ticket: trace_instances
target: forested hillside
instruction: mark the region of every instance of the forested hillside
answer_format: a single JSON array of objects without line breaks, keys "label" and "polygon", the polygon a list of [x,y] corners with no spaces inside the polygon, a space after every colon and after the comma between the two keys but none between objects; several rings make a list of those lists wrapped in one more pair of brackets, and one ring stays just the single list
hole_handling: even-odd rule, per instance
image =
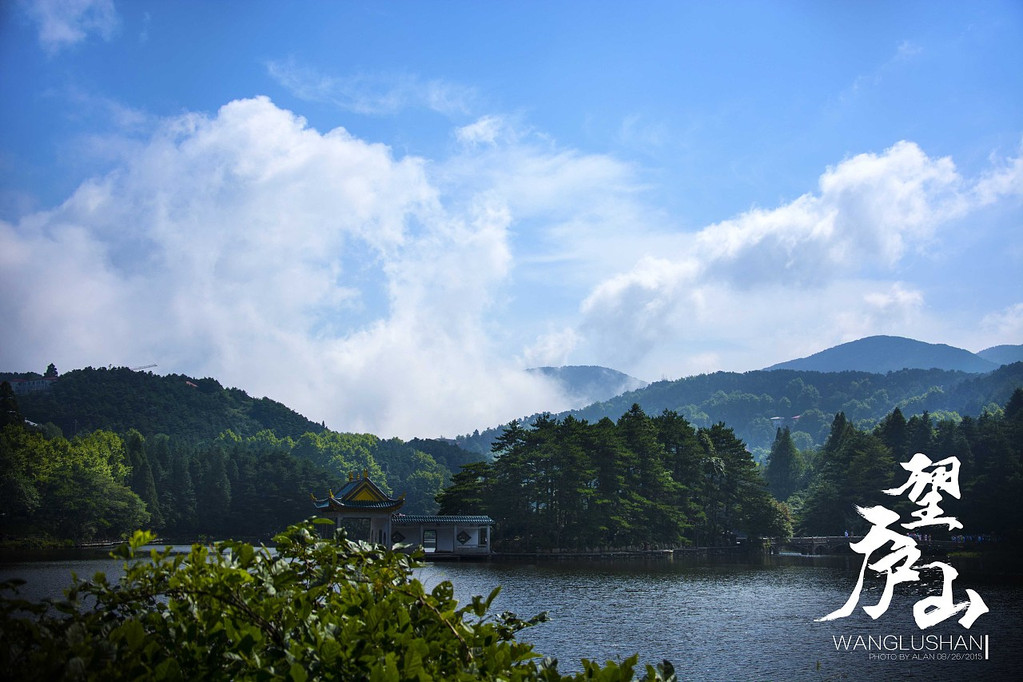
[{"label": "forested hillside", "polygon": [[322,495],[342,487],[349,474],[366,472],[386,491],[406,495],[406,513],[433,513],[436,509],[435,498],[450,477],[450,469],[424,452],[398,440],[382,440],[369,434],[307,433],[297,439],[279,438],[267,430],[246,438],[228,431],[211,441],[195,444],[161,434],[146,438],[133,429],[123,434],[101,429],[69,439],[13,423],[0,429],[0,540],[30,537],[78,542],[117,538],[140,527],[154,529],[167,537],[188,540],[201,536],[268,538],[286,526],[313,515],[309,494]]},{"label": "forested hillside", "polygon": [[[1016,389],[1003,408],[986,409],[980,416],[938,420],[925,413],[908,419],[896,408],[872,430],[858,429],[841,413],[834,417],[826,444],[818,450],[798,452],[786,430],[779,430],[765,472],[772,494],[786,501],[796,521],[796,530],[800,533],[834,535],[848,530],[857,533],[870,527],[855,511],[855,506],[887,505],[899,511],[898,499],[881,491],[904,484],[909,474],[900,463],[907,463],[919,452],[936,462],[954,456],[960,461],[959,484],[960,496],[942,495],[941,508],[946,515],[955,517],[965,526],[955,534],[1011,539],[1013,549],[1023,540],[1023,512],[1018,501],[1023,498],[1023,389]],[[947,537],[951,531],[938,526],[938,532]],[[917,509],[911,505],[900,509]]]},{"label": "forested hillside", "polygon": [[977,355],[998,365],[1011,364],[1015,362],[1023,362],[1023,345],[1015,344],[1017,345],[1000,345],[988,348],[977,353]]},{"label": "forested hillside", "polygon": [[[187,442],[197,442],[214,438],[228,430],[247,437],[267,428],[281,437],[298,437],[307,432],[322,432],[325,427],[309,420],[282,404],[267,398],[257,399],[236,388],[225,388],[214,378],[195,378],[174,374],[164,376],[122,368],[89,368],[65,372],[46,390],[24,393],[17,397],[24,417],[39,424],[53,423],[67,436],[103,429],[121,432],[134,428],[145,436],[162,433]],[[23,374],[0,374],[0,381],[34,376]]]},{"label": "forested hillside", "polygon": [[593,424],[570,415],[561,420],[543,414],[526,427],[513,420],[494,445],[494,462],[483,461],[463,468],[439,498],[442,513],[488,514],[496,520],[500,531],[495,548],[523,550],[554,548],[581,549],[601,547],[675,547],[690,544],[711,545],[735,539],[735,532],[769,536],[786,535],[791,529],[786,509],[773,500],[744,443],[724,423],[698,429],[676,413],[666,411],[653,418],[635,404],[616,421],[604,417]]},{"label": "forested hillside", "polygon": [[[507,548],[714,544],[740,533],[774,535],[790,528],[819,534],[858,530],[854,506],[876,502],[914,452],[961,457],[963,500],[948,508],[978,533],[1018,534],[1021,526],[1017,502],[1023,495],[1023,363],[982,375],[915,370],[879,375],[853,372],[830,374],[784,371],[708,375],[655,384],[641,392],[647,404],[632,403],[613,413],[629,395],[575,413],[513,422],[496,434],[490,460],[445,441],[385,439],[369,434],[333,433],[275,402],[255,399],[212,380],[154,376],[126,370],[80,370],[55,379],[48,390],[15,395],[7,381],[0,384],[0,541],[34,538],[77,542],[116,538],[143,525],[169,537],[225,536],[265,538],[312,513],[309,496],[339,489],[351,473],[366,472],[389,493],[406,495],[406,513],[463,513],[488,513],[498,521],[497,538]],[[771,430],[761,463],[733,423],[748,423],[752,412],[754,426]],[[791,414],[779,423],[763,415]]]},{"label": "forested hillside", "polygon": [[[870,524],[855,512],[857,506],[885,505],[908,514],[917,507],[882,492],[907,482],[905,463],[921,452],[936,462],[953,455],[960,460],[959,499],[945,494],[940,509],[965,525],[960,534],[1000,541],[993,546],[1013,548],[1023,539],[1023,511],[1018,504],[1023,495],[1023,389],[1016,389],[1004,408],[995,407],[975,417],[933,419],[928,413],[908,419],[896,408],[873,429],[857,428],[841,411],[832,418],[823,448],[800,451],[787,428],[778,429],[766,466],[756,465],[742,440],[723,423],[698,428],[677,413],[667,410],[652,418],[635,404],[615,422],[605,417],[596,422],[542,415],[525,426],[513,420],[494,444],[494,459],[465,466],[439,498],[443,513],[491,514],[500,530],[497,547],[517,550],[734,544],[736,533],[765,536],[784,535],[794,528],[798,533],[816,535],[861,534]],[[927,532],[947,539],[952,531],[939,526]]]},{"label": "forested hillside", "polygon": [[[110,539],[144,526],[167,536],[188,539],[199,536],[268,538],[288,525],[312,515],[309,494],[322,496],[343,486],[349,474],[366,472],[384,489],[396,495],[406,494],[406,513],[432,513],[437,509],[435,498],[457,468],[478,457],[444,441],[381,439],[374,435],[331,432],[274,401],[253,399],[238,389],[223,389],[216,380],[143,374],[126,369],[102,370],[85,369],[60,376],[47,390],[15,395],[7,382],[1,383],[3,404],[0,437],[0,538],[6,542],[30,537],[47,542]],[[39,375],[14,375],[25,380]]]},{"label": "forested hillside", "polygon": [[[926,412],[937,417],[981,414],[985,408],[1003,406],[1017,387],[1023,386],[1023,363],[1015,363],[986,374],[917,369],[879,374],[860,372],[819,372],[790,370],[758,371],[743,373],[721,372],[653,383],[645,388],[557,416],[569,416],[594,422],[606,417],[616,419],[636,403],[648,414],[658,414],[664,410],[676,412],[698,427],[708,427],[717,422],[727,423],[750,449],[757,461],[765,460],[779,427],[787,427],[800,450],[822,446],[829,437],[833,416],[841,411],[858,428],[871,429],[897,407],[908,417]],[[502,426],[456,439],[462,447],[486,455],[502,431]]]}]

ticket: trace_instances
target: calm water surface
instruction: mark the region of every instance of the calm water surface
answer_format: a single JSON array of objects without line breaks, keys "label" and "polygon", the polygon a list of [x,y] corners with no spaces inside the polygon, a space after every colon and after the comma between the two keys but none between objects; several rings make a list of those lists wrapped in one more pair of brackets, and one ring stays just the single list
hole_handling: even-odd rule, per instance
[{"label": "calm water surface", "polygon": [[[684,680],[889,680],[1020,679],[1016,656],[1023,650],[1023,590],[1018,585],[985,580],[964,570],[954,584],[957,602],[965,599],[964,588],[972,587],[991,609],[967,631],[951,619],[922,632],[912,619],[912,604],[933,592],[923,583],[899,585],[889,610],[874,622],[860,609],[847,618],[821,624],[813,620],[840,607],[852,593],[859,564],[855,557],[780,557],[749,564],[676,562],[630,563],[437,563],[417,570],[418,577],[429,587],[450,579],[461,602],[499,586],[503,587],[493,609],[529,617],[546,610],[552,620],[522,632],[519,637],[533,644],[538,652],[559,658],[561,670],[579,670],[579,659],[621,659],[637,652],[644,664],[670,659]],[[112,578],[121,573],[119,562],[97,557],[53,558],[43,561],[0,564],[0,580],[16,576],[29,580],[21,592],[31,598],[59,595],[74,570],[83,578],[101,569]],[[913,651],[924,635],[987,637],[987,651]],[[904,650],[868,650],[835,648],[834,637],[880,636],[902,636]],[[876,604],[882,584],[867,582],[860,605]],[[978,660],[930,660],[942,656]]]},{"label": "calm water surface", "polygon": [[[852,591],[860,563],[853,557],[778,557],[755,565],[664,562],[640,564],[592,563],[569,565],[558,563],[518,564],[436,564],[421,570],[421,578],[427,585],[450,579],[461,600],[502,585],[494,610],[514,612],[523,618],[546,610],[552,619],[521,634],[540,652],[557,657],[563,670],[578,670],[578,659],[620,659],[639,652],[641,662],[654,663],[666,658],[672,661],[683,680],[773,680],[830,679],[871,680],[1021,679],[1016,657],[1023,649],[1023,590],[1013,585],[969,582],[967,573],[954,582],[957,600],[965,600],[964,587],[974,587],[991,610],[966,631],[952,619],[921,632],[912,618],[912,604],[930,593],[921,586],[899,585],[889,610],[874,622],[860,609],[848,618],[819,624],[813,620],[842,606]],[[913,635],[921,647],[921,634],[988,636],[988,660],[925,660],[926,651],[912,651]],[[908,660],[880,660],[863,649],[837,650],[832,637],[902,635]],[[880,582],[865,589],[861,605],[876,604],[882,586]],[[881,650],[874,654],[901,653]]]}]

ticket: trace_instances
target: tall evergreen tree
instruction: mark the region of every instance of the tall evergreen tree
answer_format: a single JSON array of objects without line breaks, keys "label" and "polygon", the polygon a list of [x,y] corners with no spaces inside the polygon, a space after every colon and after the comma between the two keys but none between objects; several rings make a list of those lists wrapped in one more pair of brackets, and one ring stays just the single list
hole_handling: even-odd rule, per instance
[{"label": "tall evergreen tree", "polygon": [[231,488],[227,473],[227,457],[223,450],[216,448],[207,453],[203,468],[203,473],[199,490],[196,500],[197,519],[203,532],[216,534],[224,530],[230,509],[231,497]]},{"label": "tall evergreen tree", "polygon": [[892,499],[881,491],[892,486],[895,464],[890,449],[880,437],[856,430],[840,412],[834,420],[831,434],[821,454],[820,466],[806,494],[799,524],[799,531],[810,534],[835,535],[847,531],[856,532],[864,530],[867,523],[855,511],[856,506],[871,506],[877,504],[893,505]]},{"label": "tall evergreen tree", "polygon": [[900,409],[897,407],[878,424],[874,433],[880,438],[891,451],[893,456],[900,461],[907,461],[908,445],[909,441],[907,421]]},{"label": "tall evergreen tree", "polygon": [[932,421],[929,412],[925,411],[920,415],[913,415],[906,424],[906,448],[904,452],[893,451],[894,458],[899,462],[907,461],[916,453],[930,454],[933,450],[934,444],[934,431]]},{"label": "tall evergreen tree", "polygon": [[590,521],[589,517],[596,495],[596,472],[589,454],[590,427],[587,422],[578,420],[570,415],[560,423],[554,445],[557,461],[555,485],[558,491],[557,515],[555,519],[556,533],[553,544],[557,547],[568,546],[585,535]]},{"label": "tall evergreen tree", "polygon": [[164,522],[160,508],[159,498],[153,473],[145,448],[145,440],[141,433],[132,428],[124,438],[125,450],[131,470],[128,482],[130,487],[140,498],[145,504],[150,516],[150,523],[152,528],[157,529],[163,528]]},{"label": "tall evergreen tree", "polygon": [[436,499],[439,506],[439,513],[445,515],[474,515],[490,513],[490,504],[494,483],[494,468],[488,461],[480,461],[463,465],[460,471],[452,476],[450,485],[437,494]]},{"label": "tall evergreen tree", "polygon": [[196,517],[196,493],[192,471],[192,456],[180,446],[168,448],[169,465],[167,469],[167,478],[161,502],[161,507],[168,530],[181,534],[194,533]]},{"label": "tall evergreen tree", "polygon": [[512,420],[491,447],[495,457],[493,464],[494,468],[493,508],[501,510],[500,517],[504,519],[502,526],[502,538],[509,542],[531,544],[532,540],[533,521],[532,516],[535,512],[537,493],[534,486],[533,469],[529,461],[527,433],[517,420]]},{"label": "tall evergreen tree", "polygon": [[703,458],[704,452],[696,430],[686,419],[674,411],[664,410],[664,412],[653,420],[656,426],[658,439],[664,449],[665,467],[670,478],[669,502],[684,521],[686,528],[683,542],[695,542],[695,528],[702,526],[705,520],[702,506],[698,503],[703,477]]},{"label": "tall evergreen tree", "polygon": [[765,476],[770,491],[775,498],[780,501],[786,500],[797,490],[802,474],[802,463],[799,453],[792,440],[789,426],[777,430],[776,438],[771,450],[765,471]]},{"label": "tall evergreen tree", "polygon": [[25,422],[19,407],[17,399],[12,387],[9,382],[3,381],[0,385],[0,429],[10,424],[21,425]]},{"label": "tall evergreen tree", "polygon": [[1014,390],[1004,409],[1004,417],[1011,423],[1015,423],[1023,419],[1023,387],[1017,387]]},{"label": "tall evergreen tree", "polygon": [[596,490],[592,512],[592,532],[588,534],[589,542],[595,545],[616,546],[627,541],[632,527],[629,520],[632,504],[628,497],[626,486],[629,457],[617,433],[614,422],[605,417],[592,426],[590,446],[591,459],[596,475]]}]

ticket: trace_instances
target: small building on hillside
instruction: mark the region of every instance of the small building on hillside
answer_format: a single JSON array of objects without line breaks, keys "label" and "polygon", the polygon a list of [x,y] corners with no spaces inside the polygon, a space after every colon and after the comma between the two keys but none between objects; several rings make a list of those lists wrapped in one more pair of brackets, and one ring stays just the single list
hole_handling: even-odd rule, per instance
[{"label": "small building on hillside", "polygon": [[428,558],[434,559],[490,556],[491,550],[492,528],[495,522],[488,516],[454,515],[404,515],[398,511],[404,503],[404,495],[398,498],[390,497],[368,478],[368,472],[363,472],[361,479],[351,474],[347,484],[338,492],[329,491],[327,497],[320,499],[313,496],[313,503],[319,515],[333,520],[336,527],[344,527],[350,539],[366,540],[383,545],[405,544],[422,547]]},{"label": "small building on hillside", "polygon": [[14,379],[8,380],[14,393],[19,395],[24,394],[42,391],[49,391],[53,385],[58,379],[57,377],[40,377],[42,378],[24,379]]}]

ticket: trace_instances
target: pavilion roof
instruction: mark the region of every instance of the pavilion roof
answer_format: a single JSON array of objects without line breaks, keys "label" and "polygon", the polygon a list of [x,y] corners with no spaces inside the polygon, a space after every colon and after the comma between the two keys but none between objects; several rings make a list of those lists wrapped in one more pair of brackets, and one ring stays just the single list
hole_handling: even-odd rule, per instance
[{"label": "pavilion roof", "polygon": [[391,522],[393,526],[426,525],[451,525],[472,526],[495,525],[494,521],[491,517],[483,515],[437,515],[405,514],[397,513],[392,516]]},{"label": "pavilion roof", "polygon": [[367,472],[363,472],[363,476],[359,478],[352,475],[344,487],[338,492],[329,491],[326,498],[317,498],[313,495],[313,504],[316,509],[322,511],[335,511],[339,512],[356,511],[395,512],[404,504],[404,495],[398,498],[392,498],[381,490],[368,476]]}]

